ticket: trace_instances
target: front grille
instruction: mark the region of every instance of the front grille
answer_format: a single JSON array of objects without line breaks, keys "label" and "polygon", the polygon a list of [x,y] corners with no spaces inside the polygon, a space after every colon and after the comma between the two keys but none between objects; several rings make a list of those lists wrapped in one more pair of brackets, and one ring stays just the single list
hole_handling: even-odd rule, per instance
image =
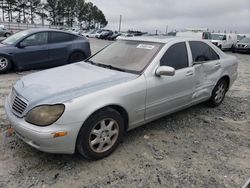
[{"label": "front grille", "polygon": [[14,92],[13,90],[11,99],[12,101],[12,109],[15,114],[19,116],[21,116],[25,110],[28,104],[26,101],[19,96],[17,95],[15,91]]},{"label": "front grille", "polygon": [[243,44],[239,44],[236,46],[243,48],[245,48],[247,46]]}]

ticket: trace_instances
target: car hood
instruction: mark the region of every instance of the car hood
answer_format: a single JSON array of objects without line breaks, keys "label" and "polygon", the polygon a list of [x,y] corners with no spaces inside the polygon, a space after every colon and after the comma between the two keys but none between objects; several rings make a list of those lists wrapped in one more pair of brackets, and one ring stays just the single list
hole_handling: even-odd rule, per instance
[{"label": "car hood", "polygon": [[47,104],[54,103],[63,102],[94,92],[134,79],[139,76],[134,74],[103,68],[83,62],[78,63],[72,64],[35,73],[29,75],[24,77],[15,84],[14,88],[17,94],[21,96],[28,101],[31,106],[32,104],[36,105],[42,103],[49,103]]},{"label": "car hood", "polygon": [[250,45],[250,43],[246,43],[238,42],[237,45]]}]

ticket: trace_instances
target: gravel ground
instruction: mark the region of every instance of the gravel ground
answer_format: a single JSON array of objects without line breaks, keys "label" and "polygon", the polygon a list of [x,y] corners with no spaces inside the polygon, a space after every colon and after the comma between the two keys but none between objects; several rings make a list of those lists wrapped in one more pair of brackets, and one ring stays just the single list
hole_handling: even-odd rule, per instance
[{"label": "gravel ground", "polygon": [[[0,75],[0,187],[18,188],[37,187],[84,187],[88,188],[107,187],[207,187],[233,187],[241,187],[250,176],[250,83],[250,55],[234,54],[240,60],[239,69],[239,76],[232,89],[228,92],[222,105],[217,108],[209,108],[202,104],[193,107],[163,118],[131,131],[126,135],[123,142],[111,156],[98,161],[87,161],[77,154],[73,155],[57,155],[44,153],[30,147],[17,138],[16,134],[10,135],[6,130],[10,126],[4,113],[3,100],[9,92],[12,84],[22,76],[36,71],[31,71],[20,73],[11,73],[7,75]],[[96,51],[106,45],[108,41],[91,40],[92,50]]]}]

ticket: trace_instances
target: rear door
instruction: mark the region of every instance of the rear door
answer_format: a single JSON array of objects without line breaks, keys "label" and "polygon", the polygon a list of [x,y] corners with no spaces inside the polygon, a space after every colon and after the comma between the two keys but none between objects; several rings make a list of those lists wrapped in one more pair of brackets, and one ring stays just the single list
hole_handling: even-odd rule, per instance
[{"label": "rear door", "polygon": [[174,111],[191,103],[192,96],[194,92],[194,86],[195,82],[194,71],[192,66],[190,66],[186,44],[185,42],[176,43],[169,47],[161,59],[159,66],[169,66],[175,68],[175,76],[158,76],[152,75],[146,78],[147,82],[146,112],[146,120],[148,120]]},{"label": "rear door", "polygon": [[59,32],[54,31],[49,33],[49,47],[48,45],[49,52],[49,59],[51,66],[55,66],[67,64],[69,56],[71,46],[73,45],[72,42],[74,40],[77,38],[76,36],[69,33]]},{"label": "rear door", "polygon": [[15,51],[14,58],[15,62],[17,62],[20,67],[32,69],[33,68],[41,68],[45,67],[48,63],[49,59],[48,52],[48,32],[40,32],[31,35],[21,41]]},{"label": "rear door", "polygon": [[192,101],[195,102],[203,100],[209,98],[216,83],[218,78],[221,73],[221,67],[219,55],[206,43],[201,41],[190,41],[189,43],[192,55],[193,64],[195,77],[195,93],[194,93]]}]

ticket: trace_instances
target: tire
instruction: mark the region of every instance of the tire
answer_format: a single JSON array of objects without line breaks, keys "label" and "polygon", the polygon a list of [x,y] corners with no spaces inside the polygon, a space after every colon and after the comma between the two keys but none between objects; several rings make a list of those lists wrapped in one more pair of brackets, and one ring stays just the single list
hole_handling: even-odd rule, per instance
[{"label": "tire", "polygon": [[223,79],[219,80],[212,92],[212,95],[208,102],[208,105],[211,107],[216,107],[220,105],[223,101],[228,88],[228,84],[226,80],[227,79]]},{"label": "tire", "polygon": [[86,59],[85,55],[81,52],[73,52],[70,56],[68,62],[70,63],[74,63],[82,61]]},{"label": "tire", "polygon": [[8,37],[12,35],[9,33],[5,33],[5,35],[3,36]]},{"label": "tire", "polygon": [[6,73],[11,69],[12,65],[11,61],[7,58],[5,57],[0,56],[0,74]]},{"label": "tire", "polygon": [[105,157],[111,154],[118,146],[123,136],[124,130],[124,121],[120,113],[115,110],[111,108],[107,108],[98,111],[89,117],[83,125],[79,132],[76,145],[78,152],[84,157],[91,160],[97,160]]}]

